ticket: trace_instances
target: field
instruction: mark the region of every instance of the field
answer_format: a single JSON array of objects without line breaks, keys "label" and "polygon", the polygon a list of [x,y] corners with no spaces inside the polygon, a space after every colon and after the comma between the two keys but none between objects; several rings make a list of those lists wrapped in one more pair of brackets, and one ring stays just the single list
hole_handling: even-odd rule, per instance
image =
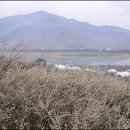
[{"label": "field", "polygon": [[130,78],[122,79],[102,74],[100,68],[97,67],[97,73],[93,73],[85,71],[85,69],[79,70],[60,70],[56,68],[51,64],[49,65],[44,62],[24,62],[19,60],[18,55],[12,54],[12,57],[7,58],[4,53],[1,53],[0,58],[0,110],[0,129],[46,129],[110,129],[126,129],[130,128]]}]

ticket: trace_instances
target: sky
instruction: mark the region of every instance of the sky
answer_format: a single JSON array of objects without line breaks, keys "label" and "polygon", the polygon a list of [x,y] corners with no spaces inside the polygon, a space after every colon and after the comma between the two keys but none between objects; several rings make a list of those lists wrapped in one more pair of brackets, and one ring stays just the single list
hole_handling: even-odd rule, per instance
[{"label": "sky", "polygon": [[20,14],[26,14],[31,13],[37,11],[42,11],[42,10],[47,12],[59,15],[64,17],[71,18],[84,22],[88,22],[92,24],[101,26],[103,25],[107,25],[118,26],[130,30],[130,1],[0,1],[0,18],[4,17],[9,16]]}]

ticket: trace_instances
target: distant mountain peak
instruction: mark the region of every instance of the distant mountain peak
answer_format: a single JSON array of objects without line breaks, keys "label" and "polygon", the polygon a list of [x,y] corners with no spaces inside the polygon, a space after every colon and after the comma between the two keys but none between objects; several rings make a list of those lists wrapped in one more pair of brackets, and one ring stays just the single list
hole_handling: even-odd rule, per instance
[{"label": "distant mountain peak", "polygon": [[25,44],[29,44],[31,48],[40,48],[55,49],[61,47],[59,48],[64,49],[74,48],[76,49],[80,48],[91,49],[101,49],[108,48],[121,49],[125,49],[130,48],[130,31],[128,30],[113,26],[109,26],[107,25],[103,26],[99,26],[93,25],[87,22],[81,22],[77,20],[73,19],[69,19],[58,15],[49,13],[44,11],[38,11],[36,12],[31,13],[24,15],[17,15],[4,18],[0,18],[0,38],[4,38],[9,40],[8,41],[9,45],[13,45],[16,41],[18,41],[22,38]]},{"label": "distant mountain peak", "polygon": [[27,15],[44,15],[42,14],[46,15],[44,14],[49,15],[53,15],[51,13],[44,11],[40,10],[42,11],[38,11],[26,14]]}]

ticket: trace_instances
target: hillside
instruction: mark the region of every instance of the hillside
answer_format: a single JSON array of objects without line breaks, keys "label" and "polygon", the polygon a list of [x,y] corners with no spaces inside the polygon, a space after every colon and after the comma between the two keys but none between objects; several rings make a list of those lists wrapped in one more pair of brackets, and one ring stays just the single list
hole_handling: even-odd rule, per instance
[{"label": "hillside", "polygon": [[[24,41],[24,44],[29,45],[30,48],[37,49],[70,49],[74,48],[77,49],[81,48],[92,49],[104,49],[108,48],[119,49],[130,49],[130,30],[126,30],[118,27],[112,26],[96,26],[86,22],[81,22],[73,19],[69,19],[53,14],[42,11],[38,11],[40,12],[35,12],[30,14],[24,15],[19,15],[2,18],[0,20],[0,38],[4,38],[8,43],[8,46],[12,46],[15,43],[22,40]],[[1,46],[2,48],[2,44],[1,42]]]}]

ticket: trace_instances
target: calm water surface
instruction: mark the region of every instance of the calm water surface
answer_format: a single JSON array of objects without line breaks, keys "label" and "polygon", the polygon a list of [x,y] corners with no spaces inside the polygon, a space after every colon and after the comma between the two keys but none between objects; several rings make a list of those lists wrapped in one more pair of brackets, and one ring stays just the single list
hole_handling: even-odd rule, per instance
[{"label": "calm water surface", "polygon": [[39,55],[31,56],[33,55],[30,55],[26,56],[26,59],[33,60],[39,57],[41,57],[47,60],[47,62],[55,64],[73,65],[98,65],[102,64],[103,65],[130,65],[130,58],[114,57],[98,57],[100,56],[96,57],[98,56],[84,57],[60,57],[47,55],[41,56],[43,55]]}]

